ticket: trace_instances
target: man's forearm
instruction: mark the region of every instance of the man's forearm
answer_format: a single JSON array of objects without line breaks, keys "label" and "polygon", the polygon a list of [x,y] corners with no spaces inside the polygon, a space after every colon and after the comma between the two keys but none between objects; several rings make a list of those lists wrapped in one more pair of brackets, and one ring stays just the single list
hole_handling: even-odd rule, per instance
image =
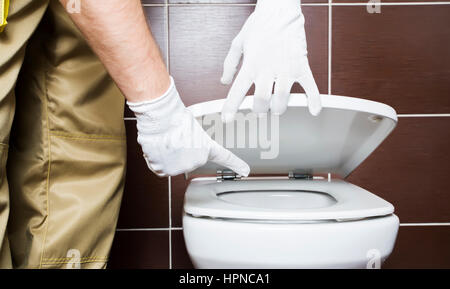
[{"label": "man's forearm", "polygon": [[[81,2],[81,13],[73,13],[69,15],[79,28],[94,51],[98,56],[129,102],[135,102],[153,99],[163,94],[168,88],[170,84],[170,79],[158,46],[153,38],[149,29],[139,0],[106,0],[102,1],[94,0],[89,0]],[[68,0],[59,0],[66,7]]]}]

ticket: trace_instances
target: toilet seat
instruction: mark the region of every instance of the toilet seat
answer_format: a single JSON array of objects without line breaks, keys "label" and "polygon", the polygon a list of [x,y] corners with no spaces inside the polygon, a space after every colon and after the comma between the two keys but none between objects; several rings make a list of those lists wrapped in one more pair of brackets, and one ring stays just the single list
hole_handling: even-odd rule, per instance
[{"label": "toilet seat", "polygon": [[[195,104],[189,108],[205,130],[213,133],[212,138],[222,144],[232,144],[225,147],[249,164],[253,174],[271,176],[278,175],[291,176],[282,180],[254,178],[246,178],[242,180],[232,172],[231,181],[226,169],[214,163],[210,162],[192,172],[192,176],[216,174],[218,180],[201,178],[193,180],[186,190],[184,209],[186,213],[192,216],[246,220],[295,221],[343,221],[390,215],[394,212],[394,208],[390,203],[359,187],[341,180],[322,180],[300,179],[326,174],[338,175],[345,178],[355,169],[377,148],[396,126],[397,118],[395,110],[388,105],[363,99],[330,95],[321,95],[323,110],[318,116],[312,116],[308,111],[306,94],[291,94],[286,112],[280,117],[269,116],[256,118],[251,112],[253,97],[247,96],[238,110],[242,115],[231,124],[223,124],[220,117],[220,111],[224,104],[224,99]],[[325,206],[313,208],[284,208],[253,206],[225,200],[218,195],[225,192],[259,191],[269,190],[307,191],[326,194],[335,199],[336,203]],[[250,139],[256,140],[270,135],[270,149],[277,153],[268,157],[262,154],[265,146],[252,146]],[[245,146],[238,146],[239,141],[234,139],[235,134]],[[271,203],[266,198],[265,203]]]},{"label": "toilet seat", "polygon": [[[189,186],[185,196],[185,203],[184,207],[185,213],[197,217],[204,217],[240,220],[252,220],[301,222],[320,221],[344,221],[389,215],[394,212],[394,208],[390,203],[375,195],[357,186],[341,180],[291,180],[287,179],[281,180],[275,180],[254,178],[243,181],[227,181],[218,183],[215,179],[209,178],[194,179]],[[333,204],[311,208],[277,208],[269,204],[263,207],[257,205],[258,199],[265,198],[261,194],[271,190],[284,192],[283,196],[291,197],[298,192],[304,192],[320,194],[326,194],[335,200]],[[245,200],[245,204],[224,200],[221,196],[225,193],[238,193],[243,192],[254,194]],[[254,206],[252,206],[252,198],[254,198]],[[258,192],[261,193],[258,198]]]}]

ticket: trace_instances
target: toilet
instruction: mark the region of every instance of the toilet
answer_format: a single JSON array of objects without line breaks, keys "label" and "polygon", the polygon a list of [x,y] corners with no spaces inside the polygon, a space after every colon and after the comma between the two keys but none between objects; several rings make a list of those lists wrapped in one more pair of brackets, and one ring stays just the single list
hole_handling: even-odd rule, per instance
[{"label": "toilet", "polygon": [[[321,115],[314,117],[308,113],[306,95],[292,93],[286,113],[278,117],[268,115],[258,118],[251,118],[253,96],[246,97],[239,110],[246,125],[230,124],[225,125],[220,122],[220,113],[224,100],[215,100],[198,104],[188,107],[207,132],[214,132],[211,137],[219,141],[250,165],[252,176],[245,178],[213,163],[209,163],[186,176],[192,179],[186,191],[183,212],[183,233],[188,254],[196,268],[239,268],[244,269],[275,268],[379,268],[392,252],[399,227],[399,219],[394,213],[393,205],[369,191],[345,181],[346,177],[354,170],[377,148],[396,126],[397,118],[395,110],[388,105],[363,99],[330,95],[321,95],[323,108]],[[256,133],[271,136],[272,150],[276,152],[270,158],[262,157],[268,146],[250,145],[251,134]],[[228,146],[231,136],[246,141],[244,146]],[[251,121],[259,123],[252,127]],[[384,169],[380,166],[380,175]]]}]

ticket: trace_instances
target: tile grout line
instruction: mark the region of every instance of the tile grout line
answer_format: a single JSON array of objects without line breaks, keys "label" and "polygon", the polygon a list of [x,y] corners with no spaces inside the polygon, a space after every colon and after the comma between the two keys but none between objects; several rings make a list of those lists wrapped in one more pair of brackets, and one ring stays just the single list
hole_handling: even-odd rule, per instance
[{"label": "tile grout line", "polygon": [[166,19],[165,23],[166,37],[166,63],[167,61],[166,66],[169,73],[170,75],[170,39],[169,35],[170,31],[169,18],[169,9],[168,0],[165,0],[166,5],[165,6],[165,13]]},{"label": "tile grout line", "polygon": [[450,226],[450,223],[401,223],[400,226],[405,227],[425,227],[442,226]]},{"label": "tile grout line", "polygon": [[331,95],[332,88],[331,84],[332,74],[331,68],[332,70],[332,4],[332,0],[328,0],[328,94]]},{"label": "tile grout line", "polygon": [[[164,7],[169,6],[167,7],[175,6],[182,7],[205,6],[240,6],[244,7],[251,6],[255,6],[257,3],[160,3],[158,4],[142,4],[142,6],[147,7]],[[450,5],[450,2],[436,1],[429,2],[384,2],[376,3],[376,5],[385,6],[413,6],[436,5]],[[325,3],[302,3],[301,6],[327,6],[331,4],[331,6],[365,6],[369,3],[365,2],[357,2],[335,3],[329,1],[328,3],[324,2]]]},{"label": "tile grout line", "polygon": [[[131,228],[127,229],[123,228],[119,229],[116,229],[117,232],[121,232],[152,231],[181,231],[184,229],[181,227],[173,227],[169,228]],[[399,227],[428,227],[445,226],[450,226],[450,222],[426,222],[424,223],[400,223]]]},{"label": "tile grout line", "polygon": [[172,192],[171,187],[172,189],[171,182],[171,176],[169,176],[168,179],[168,196],[169,202],[168,200],[169,206],[168,210],[169,218],[169,260],[169,269],[172,269],[172,226],[171,207],[171,196]]},{"label": "tile grout line", "polygon": [[[168,185],[169,208],[169,269],[172,269],[173,265],[172,256],[172,178],[170,175],[167,179]],[[166,64],[167,70],[170,76],[170,40],[169,35],[170,31],[169,20],[169,0],[165,0],[165,4],[164,11],[166,18],[165,24],[166,36]]]},{"label": "tile grout line", "polygon": [[[387,6],[413,6],[434,5],[450,5],[450,2],[434,1],[436,2],[383,2],[377,3],[374,5]],[[362,2],[358,3],[332,3],[332,6],[366,6],[369,4],[366,2]]]},{"label": "tile grout line", "polygon": [[450,117],[450,113],[437,113],[433,114],[434,113],[430,114],[399,114],[396,116],[401,117]]},{"label": "tile grout line", "polygon": [[[172,256],[172,224],[171,205],[172,185],[171,187],[172,182],[171,177],[170,175],[168,178],[168,200],[169,234],[169,269],[172,269],[173,265]],[[165,0],[165,4],[164,8],[165,12],[165,27],[166,35],[165,39],[166,43],[166,64],[167,70],[170,75],[170,51],[169,44],[170,46],[169,35],[169,29],[170,31],[169,24],[169,8],[168,1],[170,0]]]},{"label": "tile grout line", "polygon": [[[450,117],[450,113],[437,113],[433,114],[434,113],[430,114],[397,114],[397,117],[402,118],[423,118],[440,117]],[[136,121],[136,118],[134,117],[126,117],[125,116],[124,121]]]},{"label": "tile grout line", "polygon": [[[397,114],[397,117],[402,118],[422,118],[441,117],[450,117],[450,113],[437,113],[433,114]],[[124,121],[136,121],[136,118],[134,117],[126,117],[125,116]]]},{"label": "tile grout line", "polygon": [[154,231],[175,231],[182,230],[182,227],[173,227],[171,228],[119,228],[115,230],[118,232],[137,232]]}]

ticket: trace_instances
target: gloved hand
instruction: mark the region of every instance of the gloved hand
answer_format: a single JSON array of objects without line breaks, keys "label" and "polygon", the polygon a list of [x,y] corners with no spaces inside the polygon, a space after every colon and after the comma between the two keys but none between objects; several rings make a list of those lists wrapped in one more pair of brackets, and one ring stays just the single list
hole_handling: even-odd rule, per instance
[{"label": "gloved hand", "polygon": [[[307,95],[309,111],[313,115],[318,115],[322,109],[319,91],[313,77],[307,58],[307,47],[304,26],[304,19],[299,0],[258,0],[255,10],[246,22],[240,32],[233,41],[229,52],[225,60],[223,75],[221,80],[222,84],[230,84],[236,72],[242,54],[244,55],[242,66],[230,90],[222,112],[222,118],[225,123],[232,120],[251,85],[255,82],[254,113],[266,113],[270,108],[273,114],[281,114],[286,110],[292,85],[297,82],[303,87]],[[272,100],[272,89],[275,82],[274,95]]]},{"label": "gloved hand", "polygon": [[138,141],[141,146],[144,153],[144,157],[150,170],[159,176],[172,176],[191,171],[205,164],[208,160],[229,168],[238,174],[244,176],[248,176],[250,170],[248,165],[232,153],[221,146],[213,140],[209,136],[195,119],[192,114],[184,105],[176,89],[173,79],[171,77],[171,85],[164,95],[154,100],[136,103],[127,102],[130,108],[135,114],[137,119]]}]

